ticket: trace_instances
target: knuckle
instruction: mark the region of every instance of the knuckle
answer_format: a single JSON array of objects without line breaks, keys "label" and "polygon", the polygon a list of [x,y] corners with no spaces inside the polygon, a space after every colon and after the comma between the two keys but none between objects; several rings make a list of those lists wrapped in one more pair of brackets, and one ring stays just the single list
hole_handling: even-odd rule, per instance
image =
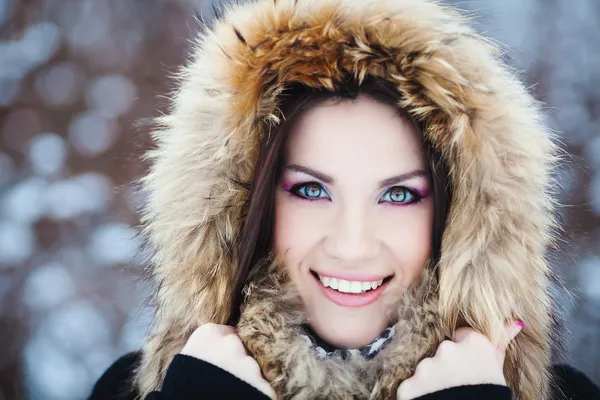
[{"label": "knuckle", "polygon": [[241,341],[236,334],[230,334],[225,336],[224,336],[222,340],[222,344],[223,348],[230,352],[235,353],[241,353],[245,354],[245,349]]},{"label": "knuckle", "polygon": [[202,325],[201,325],[196,329],[192,335],[192,336],[199,337],[210,337],[216,335],[218,332],[218,325],[213,323],[207,323]]},{"label": "knuckle", "polygon": [[469,339],[469,343],[473,344],[472,345],[480,347],[487,346],[491,343],[490,342],[485,335],[481,334],[482,333],[475,332],[470,335]]},{"label": "knuckle", "polygon": [[219,327],[219,325],[215,323],[210,322],[208,323],[202,324],[200,328],[202,328],[207,331],[212,332],[217,332]]},{"label": "knuckle", "polygon": [[415,370],[415,376],[420,375],[427,374],[427,373],[432,367],[434,363],[434,361],[432,358],[428,357],[429,358],[425,358],[419,362]]},{"label": "knuckle", "polygon": [[482,334],[474,330],[471,330],[467,335],[467,340],[473,342],[480,342],[483,340],[485,340],[485,336]]},{"label": "knuckle", "polygon": [[455,346],[455,343],[449,340],[443,340],[438,347],[436,352],[436,356],[440,355],[444,355],[449,353],[453,351]]},{"label": "knuckle", "polygon": [[254,375],[262,376],[261,375],[262,373],[260,367],[256,361],[251,357],[250,356],[246,356],[241,362],[241,364],[245,370]]},{"label": "knuckle", "polygon": [[187,342],[189,343],[200,344],[209,340],[205,329],[203,329],[203,326],[199,326],[201,327],[196,328],[188,338]]},{"label": "knuckle", "polygon": [[404,380],[399,386],[396,392],[397,397],[400,399],[406,399],[410,397],[410,394],[412,390],[412,382],[411,378]]},{"label": "knuckle", "polygon": [[201,342],[214,343],[231,332],[233,332],[231,327],[214,323],[205,323],[196,328],[191,334],[189,339],[197,342]]},{"label": "knuckle", "polygon": [[239,338],[236,334],[228,334],[223,336],[223,341],[225,341],[229,344],[233,344],[231,345],[237,344],[241,344],[241,340]]}]

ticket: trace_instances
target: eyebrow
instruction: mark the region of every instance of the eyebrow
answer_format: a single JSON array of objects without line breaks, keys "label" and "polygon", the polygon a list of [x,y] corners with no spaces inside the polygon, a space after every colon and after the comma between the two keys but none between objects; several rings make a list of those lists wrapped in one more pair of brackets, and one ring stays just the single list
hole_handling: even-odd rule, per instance
[{"label": "eyebrow", "polygon": [[[423,170],[417,170],[409,172],[390,177],[383,180],[378,184],[380,189],[412,178],[419,177],[428,177],[428,173]],[[322,181],[327,184],[330,184],[334,182],[334,179],[330,176],[321,172],[308,167],[296,164],[291,164],[284,166],[284,169],[304,173],[312,176]]]}]

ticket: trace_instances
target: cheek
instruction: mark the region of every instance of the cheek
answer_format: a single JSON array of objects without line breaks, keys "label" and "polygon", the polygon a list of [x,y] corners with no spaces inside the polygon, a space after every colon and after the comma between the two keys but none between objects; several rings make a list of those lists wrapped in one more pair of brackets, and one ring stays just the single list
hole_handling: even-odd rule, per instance
[{"label": "cheek", "polygon": [[398,213],[386,219],[384,234],[386,246],[392,254],[397,268],[401,270],[402,278],[405,284],[410,284],[419,278],[431,253],[432,240],[431,240],[433,220],[433,208],[426,204],[422,204],[407,212]]},{"label": "cheek", "polygon": [[284,195],[278,195],[276,200],[274,221],[273,242],[274,249],[278,254],[289,248],[294,247],[294,236],[296,235],[294,227],[296,225],[294,215],[291,211],[289,206],[285,200],[280,198]]},{"label": "cheek", "polygon": [[319,219],[314,211],[311,212],[309,207],[303,207],[298,200],[292,199],[285,193],[278,193],[276,198],[273,239],[274,250],[278,253],[287,252],[287,258],[294,257],[301,257],[307,253],[318,241],[317,235],[320,230],[318,226]]}]

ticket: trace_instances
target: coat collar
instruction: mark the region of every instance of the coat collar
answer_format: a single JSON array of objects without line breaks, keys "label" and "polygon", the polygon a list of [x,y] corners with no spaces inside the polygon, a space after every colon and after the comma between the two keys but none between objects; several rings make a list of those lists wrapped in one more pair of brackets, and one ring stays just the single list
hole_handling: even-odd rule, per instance
[{"label": "coat collar", "polygon": [[[402,381],[412,375],[417,363],[426,356],[433,355],[438,345],[444,337],[437,311],[434,274],[426,269],[421,280],[416,286],[408,290],[390,288],[388,298],[384,300],[388,305],[395,333],[384,348],[373,357],[365,357],[359,353],[334,352],[325,358],[303,337],[307,321],[300,297],[294,286],[278,268],[272,266],[269,273],[253,281],[248,288],[246,301],[238,327],[238,332],[247,349],[258,362],[264,375],[282,398],[323,399],[396,399],[396,390]],[[396,291],[403,292],[402,296],[394,299]]]}]

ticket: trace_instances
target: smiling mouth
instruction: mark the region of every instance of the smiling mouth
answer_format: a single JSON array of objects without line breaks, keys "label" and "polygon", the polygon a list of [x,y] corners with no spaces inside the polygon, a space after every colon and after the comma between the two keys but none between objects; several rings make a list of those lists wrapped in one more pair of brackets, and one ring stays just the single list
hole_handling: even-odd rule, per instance
[{"label": "smiling mouth", "polygon": [[351,281],[338,278],[323,276],[312,270],[310,270],[311,274],[318,280],[323,287],[345,294],[364,294],[375,290],[384,285],[393,278],[393,274],[383,279],[372,281]]}]

